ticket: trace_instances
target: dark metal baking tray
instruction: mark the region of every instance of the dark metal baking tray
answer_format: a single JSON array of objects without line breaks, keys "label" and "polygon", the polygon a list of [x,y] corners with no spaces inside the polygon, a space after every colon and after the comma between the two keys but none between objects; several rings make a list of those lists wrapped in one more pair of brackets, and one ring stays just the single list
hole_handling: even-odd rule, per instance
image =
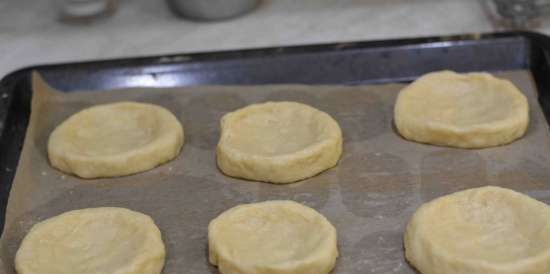
[{"label": "dark metal baking tray", "polygon": [[539,93],[539,99],[547,119],[550,115],[550,37],[530,32],[510,32],[506,33],[479,34],[380,41],[335,43],[331,44],[272,48],[150,57],[37,66],[18,70],[8,75],[0,81],[0,227],[4,226],[4,216],[10,188],[15,172],[29,117],[31,92],[30,86],[31,72],[36,69],[53,87],[66,92],[81,90],[103,90],[132,87],[163,87],[201,85],[246,85],[292,83],[313,84],[370,84],[409,81],[425,73],[436,70],[449,69],[461,72],[484,71],[531,70]]}]

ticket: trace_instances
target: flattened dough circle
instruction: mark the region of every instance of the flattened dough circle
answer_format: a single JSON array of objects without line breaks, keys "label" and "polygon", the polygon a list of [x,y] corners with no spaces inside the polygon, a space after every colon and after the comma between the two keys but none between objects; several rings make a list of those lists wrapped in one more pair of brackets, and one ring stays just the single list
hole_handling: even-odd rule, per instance
[{"label": "flattened dough circle", "polygon": [[36,224],[24,238],[16,254],[15,265],[18,274],[96,274],[100,273],[133,274],[160,274],[165,260],[165,250],[160,231],[148,215],[122,208],[104,207],[69,211]]},{"label": "flattened dough circle", "polygon": [[394,119],[397,130],[405,138],[413,141],[438,145],[465,148],[481,148],[501,145],[509,143],[523,136],[527,128],[529,120],[527,99],[510,81],[497,78],[487,73],[474,73],[460,74],[449,71],[443,71],[426,74],[399,92],[394,111]]},{"label": "flattened dough circle", "polygon": [[497,187],[482,187],[459,192],[436,199],[421,206],[413,216],[407,227],[405,235],[405,251],[407,260],[423,274],[518,274],[539,274],[550,273],[550,207],[525,195],[510,190]]},{"label": "flattened dough circle", "polygon": [[48,154],[51,165],[65,172],[84,178],[112,177],[133,174],[151,169],[176,157],[179,153],[184,141],[184,134],[182,126],[174,115],[165,108],[151,104],[131,102],[119,102],[94,106],[83,110],[71,116],[56,128],[50,135],[48,145]]},{"label": "flattened dough circle", "polygon": [[261,104],[254,104],[227,114],[221,120],[221,136],[217,148],[217,163],[222,172],[230,176],[252,180],[276,183],[289,183],[301,180],[315,175],[336,165],[342,153],[342,132],[336,121],[326,113],[304,104],[293,102],[269,102]]},{"label": "flattened dough circle", "polygon": [[313,209],[292,201],[268,201],[259,203],[239,205],[226,211],[210,222],[208,229],[209,259],[210,263],[218,266],[220,273],[227,274],[325,274],[330,272],[334,266],[338,255],[336,230],[326,218]]}]

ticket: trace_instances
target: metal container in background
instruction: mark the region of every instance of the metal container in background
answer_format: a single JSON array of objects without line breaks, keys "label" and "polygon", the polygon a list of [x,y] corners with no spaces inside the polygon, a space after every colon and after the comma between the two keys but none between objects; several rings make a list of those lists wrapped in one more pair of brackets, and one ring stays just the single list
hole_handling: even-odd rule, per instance
[{"label": "metal container in background", "polygon": [[67,23],[90,23],[97,20],[114,14],[116,10],[116,0],[55,0],[58,8],[58,16],[61,21]]},{"label": "metal container in background", "polygon": [[256,7],[261,0],[167,0],[168,4],[177,15],[196,20],[221,20],[236,17],[248,12]]}]

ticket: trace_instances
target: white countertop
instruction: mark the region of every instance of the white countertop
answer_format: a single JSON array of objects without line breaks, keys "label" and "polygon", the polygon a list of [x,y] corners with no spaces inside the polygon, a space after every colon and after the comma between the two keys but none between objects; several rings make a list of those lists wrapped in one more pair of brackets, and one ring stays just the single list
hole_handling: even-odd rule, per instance
[{"label": "white countertop", "polygon": [[54,0],[6,0],[0,2],[0,77],[18,68],[38,64],[86,60],[233,49],[346,41],[368,40],[467,33],[490,32],[495,30],[479,1],[473,0],[412,0],[266,0],[253,12],[233,20],[210,23],[188,21],[177,18],[168,9],[164,1],[144,0],[119,0],[119,11],[113,16],[90,25],[68,25],[57,22]]}]

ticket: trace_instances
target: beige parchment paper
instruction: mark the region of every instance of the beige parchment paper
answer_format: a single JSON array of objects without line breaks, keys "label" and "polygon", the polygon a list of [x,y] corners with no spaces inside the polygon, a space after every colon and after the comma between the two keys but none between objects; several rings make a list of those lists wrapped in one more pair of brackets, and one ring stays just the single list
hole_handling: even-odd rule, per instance
[{"label": "beige parchment paper", "polygon": [[[550,165],[549,128],[536,98],[536,90],[530,74],[524,70],[497,74],[512,81],[529,97],[531,122],[525,137],[507,146],[477,150],[467,150],[432,146],[405,141],[392,127],[393,105],[401,84],[366,86],[312,86],[288,85],[233,87],[212,86],[165,89],[134,89],[99,92],[64,93],[51,89],[36,74],[33,80],[32,112],[20,161],[9,199],[5,229],[0,240],[1,273],[14,274],[13,260],[21,240],[34,223],[70,210],[91,207],[110,206],[125,207],[150,215],[160,228],[167,250],[167,259],[163,273],[217,273],[217,269],[209,265],[207,259],[207,226],[209,221],[225,210],[237,204],[275,199],[291,199],[315,208],[327,217],[337,228],[340,254],[334,273],[416,273],[404,260],[402,236],[407,221],[420,204],[442,195],[468,188],[491,184],[511,188],[528,194],[545,202],[550,203]],[[338,166],[313,178],[292,185],[276,185],[246,181],[226,177],[217,170],[215,159],[215,148],[219,134],[219,120],[223,114],[249,104],[268,101],[290,100],[307,103],[332,115],[342,127],[345,139],[343,156]],[[59,123],[81,109],[97,104],[129,100],[158,104],[171,110],[184,125],[186,142],[178,158],[150,171],[135,175],[109,179],[85,180],[61,173],[50,166],[47,159],[46,145],[49,134]]]}]

